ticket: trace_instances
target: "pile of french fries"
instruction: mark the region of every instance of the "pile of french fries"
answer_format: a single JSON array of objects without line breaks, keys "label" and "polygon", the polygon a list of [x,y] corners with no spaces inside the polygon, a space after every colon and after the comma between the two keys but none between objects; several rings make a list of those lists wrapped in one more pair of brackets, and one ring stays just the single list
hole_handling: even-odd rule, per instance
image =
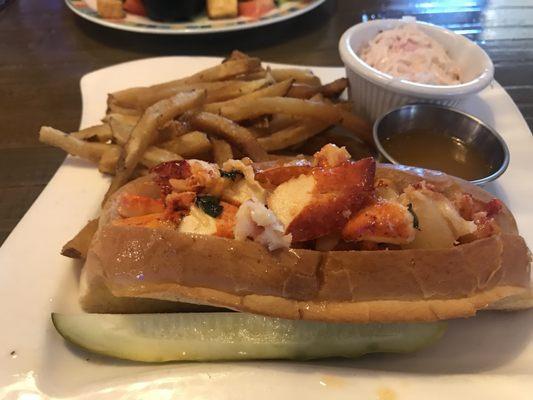
[{"label": "pile of french fries", "polygon": [[349,138],[363,148],[373,146],[370,126],[367,121],[351,112],[349,103],[338,99],[347,86],[347,80],[343,78],[324,85],[310,70],[293,68],[279,69],[263,68],[260,59],[251,57],[236,50],[223,63],[184,78],[147,87],[135,87],[108,94],[108,108],[102,123],[70,134],[48,127],[41,127],[39,141],[61,148],[70,154],[95,162],[100,171],[114,176],[106,198],[134,177],[147,173],[148,169],[162,162],[191,158],[197,158],[222,164],[229,159],[247,156],[254,161],[274,160],[282,151],[294,154],[303,153],[302,147],[313,138],[327,133],[332,126],[341,126],[349,133]]}]

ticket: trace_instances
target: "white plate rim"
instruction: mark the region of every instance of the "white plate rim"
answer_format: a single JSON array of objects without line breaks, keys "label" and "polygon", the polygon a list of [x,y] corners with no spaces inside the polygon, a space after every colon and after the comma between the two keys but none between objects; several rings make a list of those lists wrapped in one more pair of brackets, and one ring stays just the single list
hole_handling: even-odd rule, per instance
[{"label": "white plate rim", "polygon": [[[96,17],[83,12],[72,4],[72,0],[64,0],[65,3],[72,12],[84,19],[99,25],[118,30],[140,33],[144,33],[168,35],[191,35],[217,33],[240,31],[269,25],[285,21],[294,18],[311,11],[323,4],[327,0],[313,0],[308,6],[286,14],[274,16],[267,19],[263,19],[241,23],[237,23],[221,27],[196,28],[192,29],[188,28],[180,29],[164,28],[141,26],[131,26]],[[152,22],[158,24],[157,20]]]}]

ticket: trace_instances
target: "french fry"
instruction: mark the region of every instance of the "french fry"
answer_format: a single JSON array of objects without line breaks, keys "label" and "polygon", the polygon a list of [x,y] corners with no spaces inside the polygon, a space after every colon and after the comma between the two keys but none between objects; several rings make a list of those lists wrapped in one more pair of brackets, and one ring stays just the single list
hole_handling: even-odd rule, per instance
[{"label": "french fry", "polygon": [[221,139],[211,138],[210,139],[212,146],[212,153],[214,161],[222,168],[223,163],[228,160],[233,158],[233,152],[231,146],[227,141]]},{"label": "french fry", "polygon": [[121,152],[121,148],[117,146],[112,147],[110,146],[102,155],[98,163],[98,168],[101,173],[113,175],[115,174],[117,164],[120,157]]},{"label": "french fry", "polygon": [[294,83],[287,94],[287,97],[290,97],[304,99],[308,99],[319,93],[322,87],[313,85],[305,84],[298,84]]},{"label": "french fry", "polygon": [[220,107],[220,115],[235,121],[239,121],[259,117],[257,116],[268,114],[286,114],[296,117],[313,119],[322,121],[329,124],[338,124],[343,126],[354,133],[369,145],[373,145],[373,142],[370,125],[367,121],[341,108],[334,105],[318,101],[281,97],[270,97],[253,99],[238,107],[232,105]]},{"label": "french fry", "polygon": [[60,148],[70,154],[93,162],[98,163],[105,152],[111,147],[116,147],[117,146],[108,144],[96,142],[87,142],[72,136],[66,133],[50,127],[42,126],[39,135],[39,140],[44,143]]},{"label": "french fry", "polygon": [[[154,146],[150,146],[144,153],[139,163],[149,168],[163,162],[183,159],[183,157],[173,152]],[[111,148],[106,152],[104,153],[98,165],[99,171],[103,173],[114,174],[120,157],[120,148]]]},{"label": "french fry", "polygon": [[268,116],[263,116],[253,120],[247,121],[246,127],[251,128],[249,127],[264,130],[268,129],[270,125],[270,121]]},{"label": "french fry", "polygon": [[170,140],[181,136],[192,131],[192,129],[186,122],[177,120],[172,120],[165,124],[159,131],[159,139],[161,142]]},{"label": "french fry", "polygon": [[61,254],[67,257],[77,259],[85,259],[87,255],[88,249],[92,239],[98,227],[99,219],[93,219],[88,222],[76,236],[67,242],[63,247],[61,251]]},{"label": "french fry", "polygon": [[342,109],[346,111],[351,111],[352,109],[352,103],[348,101],[340,101],[336,103],[335,102],[335,106]]},{"label": "french fry", "polygon": [[186,92],[188,91],[205,89],[209,98],[209,92],[219,90],[232,84],[233,83],[241,83],[238,81],[221,81],[219,82],[202,82],[192,83],[160,88],[149,87],[139,91],[138,96],[132,99],[130,103],[121,103],[120,105],[143,110],[161,100],[175,95],[181,92]]},{"label": "french fry", "polygon": [[316,86],[321,86],[321,81],[317,76],[313,74],[311,70],[306,69],[294,68],[271,68],[270,72],[274,79],[278,82],[290,79],[297,83],[301,83]]},{"label": "french fry", "polygon": [[206,103],[212,103],[225,101],[237,98],[242,96],[253,92],[263,87],[272,82],[268,78],[259,79],[250,81],[236,81],[231,83],[216,90],[212,90],[207,92],[207,96]]},{"label": "french fry", "polygon": [[247,54],[239,50],[233,50],[230,54],[230,55],[227,59],[223,60],[223,63],[232,60],[242,59],[251,58]]},{"label": "french fry", "polygon": [[112,133],[109,124],[105,123],[104,124],[92,126],[70,134],[73,137],[83,140],[91,140],[95,139],[99,142],[104,143],[112,138]]},{"label": "french fry", "polygon": [[149,169],[145,167],[137,166],[132,175],[133,180],[134,179],[145,176],[151,173]]},{"label": "french fry", "polygon": [[342,93],[348,86],[348,80],[345,78],[341,78],[336,80],[322,86],[320,91],[325,97],[332,98],[338,98]]},{"label": "french fry", "polygon": [[273,83],[275,83],[275,82],[273,78],[269,73],[267,70],[257,70],[259,71],[252,72],[250,73],[237,76],[236,78],[242,81],[250,81],[260,79],[264,79],[266,78]]},{"label": "french fry", "polygon": [[201,106],[205,100],[206,92],[204,90],[192,92],[180,93],[171,98],[162,100],[151,106],[147,109],[133,130],[128,141],[125,145],[123,152],[123,156],[119,159],[115,176],[107,193],[104,200],[105,200],[120,187],[127,182],[146,149],[157,140],[158,134],[158,129],[171,120],[189,110],[197,108]]},{"label": "french fry", "polygon": [[112,136],[117,143],[123,145],[128,141],[132,131],[135,126],[139,121],[139,117],[135,116],[125,115],[113,113],[108,115],[107,120],[112,132]]},{"label": "french fry", "polygon": [[[261,65],[261,61],[259,58],[243,57],[244,58],[235,59],[204,70],[190,76],[184,79],[186,83],[201,82],[210,82],[224,80],[243,74],[249,73],[259,69]],[[163,83],[162,85],[172,85],[172,83]]]},{"label": "french fry", "polygon": [[204,106],[203,110],[207,112],[218,114],[223,107],[233,107],[238,108],[252,100],[264,97],[272,97],[285,96],[289,90],[293,82],[293,81],[289,79],[255,91],[246,95],[227,101],[208,104]]},{"label": "french fry", "polygon": [[225,80],[243,74],[249,73],[254,71],[260,67],[261,61],[257,58],[241,58],[243,59],[230,60],[226,62],[199,72],[188,77],[146,87],[136,87],[127,89],[113,93],[108,96],[108,105],[111,109],[111,104],[118,105],[127,105],[134,104],[147,93],[156,93],[162,90],[172,90],[177,87],[187,84],[202,82],[212,82]]},{"label": "french fry", "polygon": [[274,133],[268,136],[258,138],[258,141],[266,151],[272,151],[281,150],[300,143],[322,132],[329,127],[329,124],[320,121],[310,120],[312,121],[307,120]]},{"label": "french fry", "polygon": [[162,143],[159,146],[174,153],[179,154],[185,158],[192,158],[206,152],[211,151],[211,143],[205,133],[197,131],[193,131],[178,137]]},{"label": "french fry", "polygon": [[125,115],[136,116],[140,117],[142,114],[142,110],[136,108],[126,107],[121,106],[114,103],[108,103],[108,114],[113,113]]},{"label": "french fry", "polygon": [[135,126],[138,122],[141,116],[142,115],[128,115],[115,113],[111,113],[106,115],[106,122],[107,120],[108,124],[110,119],[114,119],[119,121],[130,126]]},{"label": "french fry", "polygon": [[163,162],[178,160],[182,160],[184,158],[179,155],[170,151],[154,146],[150,146],[145,152],[142,157],[141,162],[145,167],[151,168]]},{"label": "french fry", "polygon": [[217,115],[205,112],[192,113],[189,117],[191,125],[198,129],[217,136],[230,142],[238,147],[246,155],[255,161],[263,161],[268,159],[268,155],[258,142],[256,138],[246,128],[242,127],[230,120]]},{"label": "french fry", "polygon": [[[270,119],[269,126],[269,133],[274,133],[285,129],[286,128],[293,127],[301,123],[304,119],[290,115],[286,114],[273,114]],[[309,99],[315,101],[323,101],[323,97],[321,93],[318,93]]]},{"label": "french fry", "polygon": [[270,135],[271,132],[270,131],[268,128],[264,128],[255,126],[247,126],[246,129],[248,129],[252,134],[255,138],[258,138]]},{"label": "french fry", "polygon": [[291,97],[304,99],[308,99],[314,96],[319,93],[328,98],[338,98],[347,87],[348,86],[348,82],[346,78],[342,78],[321,86],[317,86],[308,84],[298,83],[293,84],[291,88],[287,94],[287,97]]},{"label": "french fry", "polygon": [[269,123],[269,127],[270,133],[276,132],[285,128],[287,128],[301,121],[301,119],[289,115],[283,114],[274,114],[271,118]]},{"label": "french fry", "polygon": [[161,100],[175,95],[181,92],[188,92],[188,91],[205,89],[207,93],[207,98],[206,102],[216,102],[231,99],[256,90],[271,82],[270,79],[263,78],[252,81],[245,81],[237,80],[210,82],[202,82],[185,84],[166,88],[149,88],[139,91],[138,96],[131,99],[130,104],[122,103],[118,105],[111,101],[110,108],[122,110],[125,109],[129,111],[130,109],[143,110]]}]

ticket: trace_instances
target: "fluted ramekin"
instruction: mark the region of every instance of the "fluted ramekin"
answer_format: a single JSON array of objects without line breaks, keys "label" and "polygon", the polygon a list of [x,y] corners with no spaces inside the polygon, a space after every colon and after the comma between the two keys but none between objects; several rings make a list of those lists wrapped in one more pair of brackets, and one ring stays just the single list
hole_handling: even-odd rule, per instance
[{"label": "fluted ramekin", "polygon": [[[444,28],[423,22],[398,19],[384,19],[360,23],[347,30],[341,38],[339,45],[340,56],[345,66],[350,85],[350,98],[354,106],[354,110],[374,120],[389,110],[406,104],[417,103],[430,103],[448,106],[456,106],[460,101],[469,96],[479,92],[489,85],[493,78],[494,70],[492,61],[483,49],[467,38]],[[362,48],[381,31],[391,29],[407,23],[416,23],[420,29],[442,45],[452,60],[456,62],[461,70],[463,83],[455,85],[433,85],[417,83],[393,77],[369,66],[357,55]]]}]

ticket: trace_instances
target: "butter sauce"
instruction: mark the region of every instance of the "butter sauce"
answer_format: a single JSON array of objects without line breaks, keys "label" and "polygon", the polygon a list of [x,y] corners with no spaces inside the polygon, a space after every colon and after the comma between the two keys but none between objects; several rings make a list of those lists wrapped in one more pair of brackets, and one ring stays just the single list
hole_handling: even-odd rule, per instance
[{"label": "butter sauce", "polygon": [[383,147],[391,157],[401,164],[437,170],[468,180],[479,179],[490,175],[493,167],[480,150],[456,137],[434,132],[413,130],[405,133],[397,134],[383,141]]}]

